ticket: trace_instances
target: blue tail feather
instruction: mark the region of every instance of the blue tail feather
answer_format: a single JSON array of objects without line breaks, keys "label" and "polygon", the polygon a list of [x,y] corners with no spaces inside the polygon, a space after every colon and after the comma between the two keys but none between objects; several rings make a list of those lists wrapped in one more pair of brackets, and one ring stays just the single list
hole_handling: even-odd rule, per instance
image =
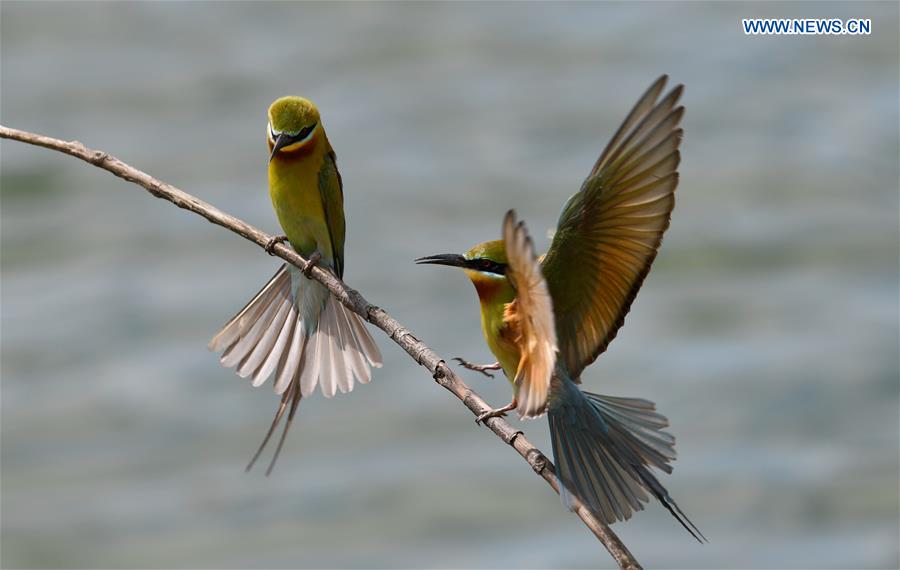
[{"label": "blue tail feather", "polygon": [[560,496],[571,511],[576,496],[607,524],[630,518],[634,511],[642,510],[651,493],[693,537],[702,543],[707,540],[678,506],[650,469],[654,467],[670,474],[672,470],[671,461],[675,460],[674,437],[662,430],[669,425],[666,418],[655,412],[655,405],[647,400],[611,397],[581,391],[572,381],[565,377],[556,382],[548,411],[554,458],[561,483]]}]

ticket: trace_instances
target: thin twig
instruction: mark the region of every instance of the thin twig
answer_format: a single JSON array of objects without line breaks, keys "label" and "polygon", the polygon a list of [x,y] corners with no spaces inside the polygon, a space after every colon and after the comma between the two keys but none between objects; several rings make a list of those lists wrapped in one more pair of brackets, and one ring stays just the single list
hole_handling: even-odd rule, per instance
[{"label": "thin twig", "polygon": [[[58,151],[80,159],[144,188],[157,198],[161,198],[238,234],[264,248],[271,236],[195,197],[123,162],[105,152],[91,149],[76,141],[69,142],[7,127],[0,125],[0,138],[10,139]],[[347,286],[332,274],[314,266],[310,277],[326,286],[333,295],[349,308],[383,331],[418,363],[429,371],[437,382],[456,396],[476,417],[492,408],[447,366],[442,358],[382,309],[370,303],[357,291]],[[528,441],[522,432],[514,428],[501,417],[487,419],[486,425],[501,439],[515,449],[537,474],[559,494],[559,485],[552,462],[537,448]],[[576,498],[575,513],[604,545],[620,568],[634,570],[641,568],[637,561],[614,532],[604,523],[598,519]],[[272,250],[275,255],[302,269],[306,269],[308,262],[291,248],[278,244]]]}]

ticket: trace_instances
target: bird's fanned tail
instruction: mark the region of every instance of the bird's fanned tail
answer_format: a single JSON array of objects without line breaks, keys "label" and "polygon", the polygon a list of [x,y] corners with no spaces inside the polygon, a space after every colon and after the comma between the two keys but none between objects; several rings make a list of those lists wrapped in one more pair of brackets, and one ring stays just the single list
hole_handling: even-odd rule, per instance
[{"label": "bird's fanned tail", "polygon": [[380,352],[360,317],[345,307],[320,284],[307,278],[295,267],[284,265],[263,288],[209,343],[210,350],[223,352],[220,362],[227,367],[234,367],[239,377],[250,377],[253,386],[261,386],[274,372],[274,390],[282,398],[266,436],[248,466],[248,470],[253,466],[288,410],[288,417],[267,474],[272,471],[301,399],[312,394],[318,386],[325,397],[330,398],[338,392],[345,393],[353,389],[355,382],[368,383],[371,378],[371,367],[381,367],[382,360]]},{"label": "bird's fanned tail", "polygon": [[604,396],[580,391],[569,379],[554,380],[560,387],[555,387],[548,411],[554,457],[561,483],[561,496],[568,509],[573,510],[572,495],[576,496],[607,524],[629,519],[634,511],[642,510],[650,492],[696,540],[702,542],[707,540],[678,506],[650,469],[654,467],[668,473],[672,471],[671,461],[675,460],[674,437],[662,430],[669,425],[666,418],[655,412],[655,405],[647,400]]}]

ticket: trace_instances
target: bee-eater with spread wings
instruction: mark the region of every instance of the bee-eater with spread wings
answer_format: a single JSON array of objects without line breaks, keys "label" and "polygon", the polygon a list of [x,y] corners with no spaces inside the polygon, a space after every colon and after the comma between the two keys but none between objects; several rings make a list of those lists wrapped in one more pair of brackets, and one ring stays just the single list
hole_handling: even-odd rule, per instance
[{"label": "bee-eater with spread wings", "polygon": [[[326,398],[351,391],[355,382],[369,383],[372,367],[381,367],[381,354],[360,317],[346,308],[319,283],[310,279],[296,267],[285,263],[263,288],[209,343],[210,350],[223,351],[220,361],[224,367],[235,367],[238,376],[251,378],[253,387],[261,385],[274,373],[274,389],[281,401],[269,430],[247,469],[252,467],[280,422],[290,402],[290,409],[283,433],[267,473],[271,473],[301,398],[311,395],[318,385]],[[276,100],[268,110],[267,138],[270,152],[268,170],[270,196],[280,224],[286,235],[275,238],[266,246],[269,252],[276,243],[287,240],[297,252],[342,279],[344,268],[345,226],[342,181],[336,166],[336,157],[321,123],[319,112],[313,103],[300,97],[288,96]]]},{"label": "bee-eater with spread wings", "polygon": [[580,391],[581,372],[605,350],[617,333],[655,257],[669,223],[677,184],[683,108],[677,104],[684,88],[680,85],[660,99],[667,77],[662,76],[644,93],[600,156],[578,192],[564,206],[550,249],[541,260],[541,275],[528,275],[522,261],[530,256],[531,246],[508,213],[502,240],[481,243],[462,255],[444,254],[421,258],[417,262],[462,267],[474,284],[480,300],[484,337],[499,363],[480,367],[463,363],[472,369],[501,369],[513,385],[514,397],[509,405],[479,416],[478,422],[514,409],[524,418],[534,418],[547,412],[563,501],[571,510],[573,493],[606,523],[629,519],[634,511],[643,509],[650,493],[698,540],[705,540],[651,471],[651,466],[670,474],[675,456],[673,436],[663,430],[669,423],[647,400],[606,396]]}]

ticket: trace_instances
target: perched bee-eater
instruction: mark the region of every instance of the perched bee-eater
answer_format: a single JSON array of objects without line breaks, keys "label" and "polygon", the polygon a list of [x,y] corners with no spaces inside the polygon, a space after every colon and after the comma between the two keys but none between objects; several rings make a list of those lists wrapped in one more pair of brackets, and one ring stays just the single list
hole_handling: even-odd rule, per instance
[{"label": "perched bee-eater", "polygon": [[[683,108],[677,104],[684,88],[680,84],[660,100],[667,78],[663,75],[644,93],[601,154],[581,188],[564,206],[550,249],[541,259],[542,280],[538,274],[526,283],[520,276],[523,270],[516,267],[514,252],[522,248],[510,214],[504,225],[503,240],[481,243],[463,254],[443,254],[420,258],[417,262],[461,267],[472,281],[480,299],[483,334],[498,363],[480,367],[461,360],[464,365],[475,370],[501,369],[513,386],[512,403],[478,417],[479,422],[515,409],[522,418],[534,418],[547,412],[563,501],[573,509],[573,493],[606,523],[627,519],[653,495],[697,540],[705,540],[651,471],[652,466],[670,474],[675,454],[673,436],[662,430],[669,424],[650,401],[585,393],[578,388],[583,370],[601,354],[616,335],[654,259],[670,219],[677,184]],[[551,303],[538,302],[544,289],[549,292]],[[555,364],[547,356],[556,353]]]},{"label": "perched bee-eater", "polygon": [[[262,289],[209,343],[210,350],[223,351],[220,361],[224,367],[235,367],[238,376],[251,378],[253,387],[261,385],[274,373],[274,389],[281,401],[267,434],[247,468],[252,467],[280,422],[289,402],[290,409],[283,433],[267,473],[271,472],[293,419],[300,399],[313,393],[318,385],[326,398],[351,391],[355,382],[369,383],[372,367],[381,367],[383,358],[362,319],[343,305],[323,286],[292,265],[284,264]],[[268,176],[270,196],[280,224],[286,235],[274,238],[266,247],[270,252],[276,243],[287,240],[296,251],[317,265],[330,271],[339,278],[343,277],[345,228],[342,182],[336,166],[336,157],[326,135],[316,106],[305,98],[289,96],[278,99],[269,107],[267,133],[269,152]]]}]

